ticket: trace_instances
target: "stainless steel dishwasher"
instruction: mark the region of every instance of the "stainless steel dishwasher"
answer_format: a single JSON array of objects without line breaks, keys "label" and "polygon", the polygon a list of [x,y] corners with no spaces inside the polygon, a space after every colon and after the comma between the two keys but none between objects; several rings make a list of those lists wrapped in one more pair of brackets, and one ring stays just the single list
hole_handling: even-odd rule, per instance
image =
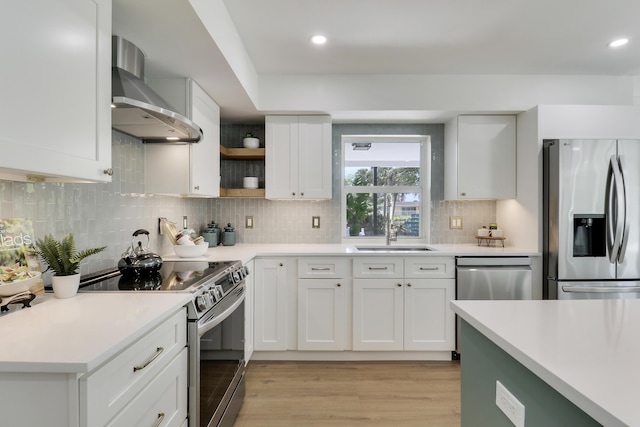
[{"label": "stainless steel dishwasher", "polygon": [[[457,257],[456,262],[456,299],[461,300],[519,300],[532,299],[532,282],[531,259],[527,257]],[[457,327],[456,352],[455,358],[459,355],[460,320],[456,318]]]}]

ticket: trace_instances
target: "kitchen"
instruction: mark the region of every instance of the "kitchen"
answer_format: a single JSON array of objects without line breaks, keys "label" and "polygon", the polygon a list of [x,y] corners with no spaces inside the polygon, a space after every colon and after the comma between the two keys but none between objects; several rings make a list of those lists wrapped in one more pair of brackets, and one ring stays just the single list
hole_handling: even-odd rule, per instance
[{"label": "kitchen", "polygon": [[[136,139],[113,130],[110,134],[112,141],[113,174],[111,183],[91,184],[2,181],[2,202],[0,212],[2,218],[31,218],[36,236],[52,233],[59,235],[73,231],[80,247],[106,245],[108,250],[87,260],[82,267],[85,273],[112,267],[130,241],[132,232],[140,227],[156,231],[158,216],[180,221],[186,216],[190,227],[201,227],[213,219],[221,223],[235,224],[240,243],[340,243],[343,229],[340,220],[334,219],[340,204],[338,192],[329,201],[292,203],[253,199],[199,199],[150,196],[145,193],[144,177],[145,171],[144,146]],[[380,96],[386,102],[372,100],[352,101],[347,108],[330,105],[331,100],[317,97],[318,107],[281,105],[296,92],[307,95],[306,80],[301,78],[298,84],[282,85],[276,76],[265,77],[265,83],[279,98],[270,100],[268,93],[260,97],[267,111],[383,110],[433,110],[469,112],[519,112],[517,175],[517,199],[486,202],[467,201],[439,202],[431,206],[433,221],[430,226],[433,244],[473,243],[473,236],[463,242],[456,241],[457,234],[448,230],[449,210],[464,218],[465,225],[496,222],[508,232],[508,245],[539,253],[541,226],[539,219],[540,203],[539,164],[529,159],[539,159],[539,149],[535,142],[547,137],[559,137],[559,131],[582,131],[589,120],[580,120],[572,130],[562,119],[563,108],[554,106],[535,106],[541,104],[579,104],[632,105],[634,101],[634,77],[577,77],[549,76],[548,80],[536,82],[537,91],[532,89],[532,77],[514,75],[509,79],[486,77],[479,79],[495,90],[488,94],[457,94],[456,102],[450,101],[450,91],[438,97],[434,87],[442,82],[435,78],[415,79],[416,88],[435,94],[429,102],[417,100],[415,96],[390,84]],[[442,131],[444,119],[433,124],[389,124],[385,133],[433,134]],[[587,113],[600,116],[607,111],[616,118],[628,113],[618,130],[632,122],[632,108],[584,107]],[[357,129],[354,133],[362,133],[367,125],[352,125],[362,120],[357,118],[334,123],[333,133],[342,133],[351,126]],[[161,254],[172,252],[167,241],[154,232],[149,246]],[[147,39],[135,32],[140,24],[122,35],[136,40],[142,46],[151,49]],[[119,29],[117,18],[130,12],[114,1],[114,30]],[[471,88],[471,82],[463,77],[451,78],[447,82],[459,88]],[[246,132],[246,125],[239,130],[231,123],[221,125],[221,138],[224,142],[224,132]],[[253,230],[244,229],[245,216],[253,216],[256,223]],[[311,216],[321,217],[321,229],[312,229]],[[246,102],[246,93],[237,95],[239,103]],[[175,2],[172,7],[187,7],[187,2]],[[149,50],[149,73],[152,67],[153,51]],[[189,34],[185,29],[175,25],[174,31]],[[338,86],[328,87],[328,94],[340,90]],[[236,85],[241,78],[235,77],[228,85]],[[562,97],[553,91],[563,86]],[[192,77],[200,82],[199,75],[181,74]],[[143,13],[153,13],[142,5]],[[203,30],[190,24],[194,32]],[[128,19],[135,20],[137,15],[131,13]],[[193,7],[205,7],[195,1]],[[567,129],[558,129],[563,122]],[[512,93],[519,95],[514,102]],[[212,51],[209,45],[202,50]],[[537,123],[545,123],[540,130]],[[415,122],[424,123],[419,117]]]}]

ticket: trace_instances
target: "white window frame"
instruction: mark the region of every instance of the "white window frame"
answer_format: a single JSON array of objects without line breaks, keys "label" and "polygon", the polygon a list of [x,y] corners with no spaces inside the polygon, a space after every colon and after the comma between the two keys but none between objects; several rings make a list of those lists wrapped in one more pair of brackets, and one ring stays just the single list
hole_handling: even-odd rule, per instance
[{"label": "white window frame", "polygon": [[427,135],[341,135],[341,171],[340,175],[341,191],[341,242],[347,244],[361,243],[372,244],[385,244],[385,236],[351,236],[347,237],[346,232],[347,222],[346,217],[347,193],[387,193],[390,188],[395,192],[414,193],[416,188],[411,186],[396,186],[392,187],[384,186],[345,186],[345,147],[352,143],[373,142],[421,142],[420,159],[420,235],[416,237],[398,236],[398,242],[403,242],[411,244],[418,244],[429,243],[430,233],[430,208],[431,194],[430,190],[431,184],[431,137]]}]

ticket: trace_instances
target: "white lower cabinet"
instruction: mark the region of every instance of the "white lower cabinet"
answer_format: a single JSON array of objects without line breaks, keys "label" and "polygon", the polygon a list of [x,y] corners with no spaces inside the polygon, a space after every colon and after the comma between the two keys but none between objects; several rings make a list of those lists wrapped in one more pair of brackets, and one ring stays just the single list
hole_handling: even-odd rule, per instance
[{"label": "white lower cabinet", "polygon": [[255,260],[254,281],[255,289],[254,298],[254,350],[258,351],[267,350],[275,351],[288,349],[288,309],[289,305],[288,270],[288,260],[284,258],[264,258]]},{"label": "white lower cabinet", "polygon": [[298,321],[297,350],[334,351],[341,351],[346,349],[346,333],[350,324],[347,319],[347,302],[351,289],[350,285],[349,260],[345,258],[335,257],[310,257],[298,259],[297,302],[297,317]]},{"label": "white lower cabinet", "polygon": [[402,278],[396,279],[363,279],[353,278],[353,350],[403,350],[403,295]]},{"label": "white lower cabinet", "polygon": [[248,363],[253,354],[254,348],[254,305],[255,283],[255,261],[253,259],[244,265],[248,271],[248,275],[246,279],[246,287],[244,307],[245,319],[245,331],[244,336],[245,342],[244,346],[245,356],[245,363]]},{"label": "white lower cabinet", "polygon": [[[402,350],[427,351],[442,351],[453,350],[455,346],[454,315],[449,306],[449,301],[455,299],[455,282],[453,268],[453,259],[433,257],[426,261],[415,258],[366,258],[354,259],[353,300],[353,350],[397,351]],[[376,272],[383,277],[376,278]]]},{"label": "white lower cabinet", "polygon": [[152,425],[162,419],[158,425],[167,426],[180,426],[187,417],[187,378],[186,311],[182,309],[98,369],[80,378],[79,384],[80,396],[80,426],[110,426]]}]

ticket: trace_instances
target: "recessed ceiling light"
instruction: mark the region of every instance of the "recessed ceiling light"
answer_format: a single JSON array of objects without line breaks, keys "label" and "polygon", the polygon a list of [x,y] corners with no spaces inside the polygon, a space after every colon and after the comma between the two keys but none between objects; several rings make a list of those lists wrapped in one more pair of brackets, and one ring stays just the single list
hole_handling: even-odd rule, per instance
[{"label": "recessed ceiling light", "polygon": [[609,47],[619,47],[624,45],[628,43],[630,41],[626,38],[622,38],[613,41],[608,44]]},{"label": "recessed ceiling light", "polygon": [[320,45],[325,44],[327,40],[325,36],[321,35],[314,35],[311,39],[311,41],[315,44]]}]

